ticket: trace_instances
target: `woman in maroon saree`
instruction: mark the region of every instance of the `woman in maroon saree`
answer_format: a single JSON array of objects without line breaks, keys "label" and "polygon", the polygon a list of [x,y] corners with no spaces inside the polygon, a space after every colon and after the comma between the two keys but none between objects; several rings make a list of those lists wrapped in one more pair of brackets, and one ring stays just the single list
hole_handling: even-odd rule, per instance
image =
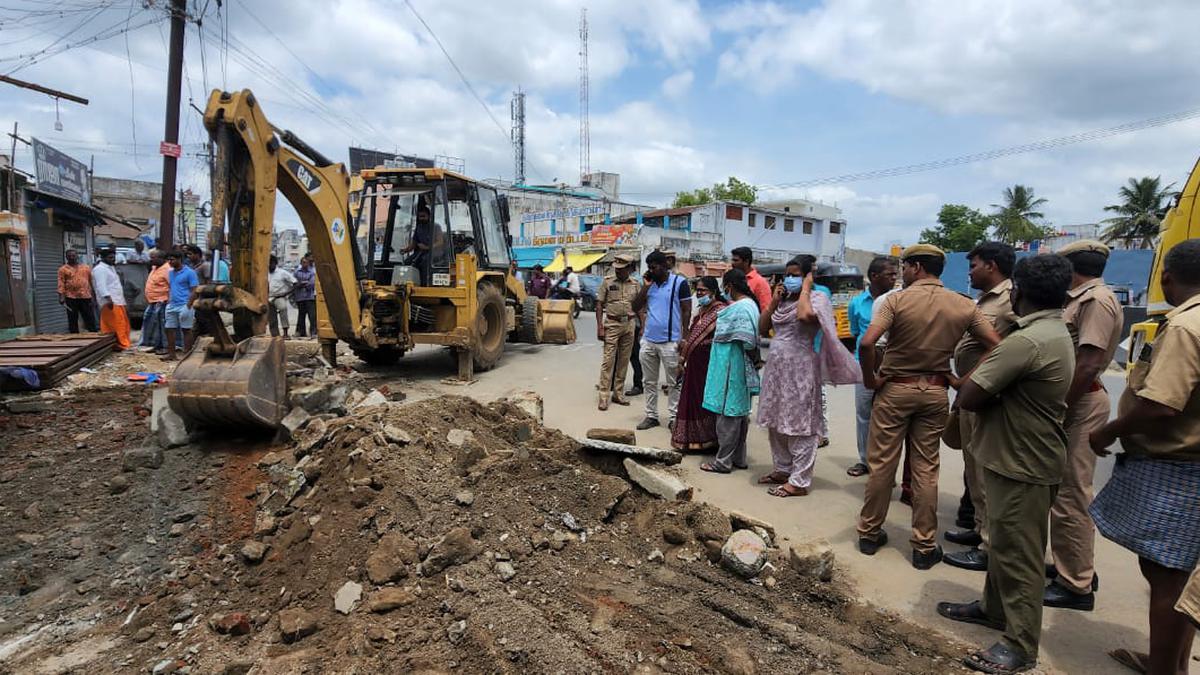
[{"label": "woman in maroon saree", "polygon": [[682,382],[675,423],[672,433],[672,445],[675,449],[686,452],[710,452],[718,446],[715,425],[716,416],[703,408],[705,385],[717,314],[726,304],[721,298],[719,283],[715,277],[705,276],[700,279],[695,292],[698,310],[692,323],[688,337],[681,346],[679,356],[679,371]]}]

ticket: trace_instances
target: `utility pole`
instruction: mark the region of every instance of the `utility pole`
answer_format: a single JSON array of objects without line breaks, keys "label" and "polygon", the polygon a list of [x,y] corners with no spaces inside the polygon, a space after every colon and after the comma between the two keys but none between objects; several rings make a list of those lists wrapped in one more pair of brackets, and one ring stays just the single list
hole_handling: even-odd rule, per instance
[{"label": "utility pole", "polygon": [[[181,89],[185,20],[186,16],[186,0],[171,0],[171,23],[164,139],[164,143],[177,147],[178,141],[181,98]],[[175,191],[178,157],[163,151],[163,174],[161,196],[161,206],[159,226],[160,231],[156,246],[161,250],[170,249],[174,244],[175,206]]]}]

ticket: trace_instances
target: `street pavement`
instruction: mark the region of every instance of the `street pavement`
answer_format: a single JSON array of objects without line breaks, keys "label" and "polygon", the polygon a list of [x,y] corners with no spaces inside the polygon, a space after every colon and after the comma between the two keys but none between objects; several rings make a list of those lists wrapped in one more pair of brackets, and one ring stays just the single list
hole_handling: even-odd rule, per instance
[{"label": "street pavement", "polygon": [[[819,451],[812,493],[807,497],[782,499],[769,496],[755,478],[772,469],[766,431],[754,424],[749,437],[750,470],[724,475],[701,472],[697,466],[708,457],[686,456],[682,466],[686,480],[696,487],[696,498],[724,508],[741,510],[773,523],[782,536],[794,542],[823,537],[833,544],[840,569],[852,579],[863,599],[973,644],[990,645],[998,635],[983,628],[948,621],[935,614],[938,601],[967,601],[979,598],[985,574],[957,569],[944,564],[922,573],[910,565],[909,508],[894,500],[885,525],[891,542],[873,557],[862,556],[856,549],[855,522],[861,505],[865,479],[848,477],[844,470],[856,461],[852,385],[827,389],[832,444]],[[442,393],[460,393],[485,400],[528,389],[543,395],[546,424],[578,437],[595,426],[633,428],[643,417],[643,397],[634,398],[632,407],[611,406],[608,412],[597,411],[595,390],[601,354],[593,317],[586,315],[577,320],[578,342],[572,345],[509,345],[500,366],[467,386],[446,384],[443,379],[454,374],[443,350],[423,348],[403,358],[398,370],[415,398]],[[1040,662],[1067,673],[1127,673],[1104,652],[1121,647],[1144,652],[1148,646],[1148,588],[1138,572],[1136,556],[1098,536],[1097,567],[1102,581],[1095,612],[1046,609]],[[962,491],[962,453],[943,447],[938,516],[940,529],[954,528],[955,511]],[[638,433],[639,444],[669,448],[669,434],[665,427]],[[1097,490],[1108,480],[1113,464],[1112,457],[1100,460],[1096,477]],[[1123,386],[1123,377],[1114,373],[1104,378],[1115,405]],[[665,419],[665,397],[659,397]],[[946,551],[959,548],[947,542]]]}]

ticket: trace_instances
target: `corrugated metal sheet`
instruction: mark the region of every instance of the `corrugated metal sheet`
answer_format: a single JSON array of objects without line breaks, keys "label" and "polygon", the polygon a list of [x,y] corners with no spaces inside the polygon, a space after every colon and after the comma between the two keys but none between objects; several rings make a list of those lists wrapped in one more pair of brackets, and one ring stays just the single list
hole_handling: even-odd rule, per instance
[{"label": "corrugated metal sheet", "polygon": [[96,363],[111,354],[116,341],[113,334],[79,334],[75,335],[43,335],[24,337],[0,343],[0,367],[20,367],[33,369],[38,373],[41,388],[51,387],[80,368]]}]

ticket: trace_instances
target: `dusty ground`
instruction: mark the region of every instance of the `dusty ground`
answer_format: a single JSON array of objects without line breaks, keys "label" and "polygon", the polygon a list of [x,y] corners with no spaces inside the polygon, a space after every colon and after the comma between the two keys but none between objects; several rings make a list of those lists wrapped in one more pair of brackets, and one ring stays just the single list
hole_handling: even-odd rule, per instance
[{"label": "dusty ground", "polygon": [[[144,444],[149,389],[122,385],[100,389],[74,388],[42,412],[0,416],[0,671],[9,672],[245,672],[551,672],[948,672],[964,652],[960,644],[854,601],[849,581],[820,582],[791,571],[784,550],[772,552],[772,567],[752,584],[711,563],[708,556],[729,531],[728,517],[708,505],[656,501],[579,453],[575,442],[504,403],[485,406],[458,395],[387,405],[309,423],[296,444],[275,444],[259,439],[209,437],[163,453],[161,467],[123,470],[123,452]],[[349,581],[363,586],[348,615],[336,611],[334,597]],[[257,557],[247,541],[264,545],[262,561]]]}]

